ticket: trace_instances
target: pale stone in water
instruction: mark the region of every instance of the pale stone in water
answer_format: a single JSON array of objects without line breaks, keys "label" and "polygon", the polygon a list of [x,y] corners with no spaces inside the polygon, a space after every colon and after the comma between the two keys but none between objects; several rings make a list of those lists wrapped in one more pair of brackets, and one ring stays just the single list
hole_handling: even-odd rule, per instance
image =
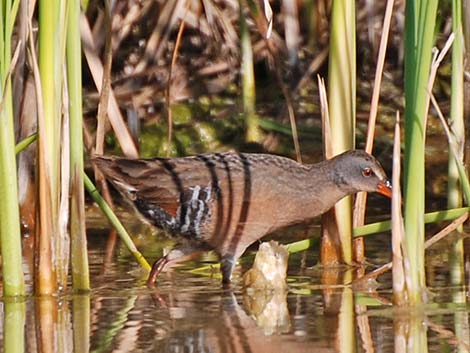
[{"label": "pale stone in water", "polygon": [[286,277],[289,253],[286,246],[280,245],[275,241],[271,241],[262,243],[261,244],[255,258],[253,266],[250,270],[246,272],[243,278],[244,287],[257,290],[262,289],[269,289],[286,288]]}]

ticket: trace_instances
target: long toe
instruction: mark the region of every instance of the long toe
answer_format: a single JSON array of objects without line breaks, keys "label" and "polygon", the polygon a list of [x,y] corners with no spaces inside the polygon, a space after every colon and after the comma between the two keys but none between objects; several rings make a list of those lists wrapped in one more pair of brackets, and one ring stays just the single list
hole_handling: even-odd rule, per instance
[{"label": "long toe", "polygon": [[154,263],[146,283],[150,287],[154,287],[155,285],[156,279],[163,269],[168,262],[167,256],[165,256],[154,262]]}]

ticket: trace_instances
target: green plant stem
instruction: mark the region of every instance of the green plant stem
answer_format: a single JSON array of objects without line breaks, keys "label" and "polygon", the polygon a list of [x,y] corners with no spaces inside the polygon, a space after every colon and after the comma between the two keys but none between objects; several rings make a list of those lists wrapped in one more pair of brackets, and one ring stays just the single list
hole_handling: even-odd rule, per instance
[{"label": "green plant stem", "polygon": [[[461,207],[463,208],[452,209],[427,213],[424,216],[424,223],[427,224],[456,219],[465,213],[470,211],[470,207]],[[366,236],[377,233],[381,233],[387,231],[391,229],[391,220],[371,223],[354,229],[354,237]]]},{"label": "green plant stem", "polygon": [[406,101],[405,114],[405,152],[404,175],[405,179],[404,188],[405,245],[408,263],[406,277],[409,303],[413,305],[421,303],[421,298],[425,285],[424,248],[425,172],[424,174],[425,138],[428,94],[427,89],[430,70],[435,21],[437,8],[437,0],[417,0],[406,2],[405,19],[405,97]]},{"label": "green plant stem", "polygon": [[[42,98],[42,110],[38,112],[38,129],[39,133],[38,148],[38,187],[39,191],[38,202],[38,221],[36,275],[36,293],[42,295],[49,295],[57,292],[57,281],[64,281],[64,275],[57,279],[57,269],[53,260],[54,248],[60,249],[59,240],[59,230],[58,221],[59,217],[60,173],[59,169],[60,157],[61,106],[62,102],[61,98],[63,62],[60,56],[60,35],[66,31],[59,26],[60,13],[63,1],[39,0],[38,7],[39,28],[38,35],[38,62],[41,86],[41,93],[37,96]],[[62,264],[66,261],[58,261]]]},{"label": "green plant stem", "polygon": [[102,197],[87,175],[83,172],[85,187],[88,192],[93,199],[99,206],[105,214],[108,219],[112,224],[118,233],[121,239],[125,245],[138,262],[145,270],[150,271],[151,267],[141,253],[137,249],[129,235],[122,224],[116,216],[113,211]]},{"label": "green plant stem", "polygon": [[20,141],[15,147],[15,154],[19,154],[21,152],[34,142],[37,140],[37,133],[34,133]]},{"label": "green plant stem", "polygon": [[[330,46],[328,73],[328,94],[331,135],[330,140],[332,144],[331,149],[334,156],[347,150],[354,149],[355,123],[356,77],[356,40],[355,36],[356,30],[355,1],[349,0],[333,0],[332,5]],[[346,197],[335,205],[334,211],[337,222],[338,235],[340,240],[342,259],[346,264],[351,264],[353,260],[352,255],[352,204],[351,197]]]},{"label": "green plant stem", "polygon": [[[119,235],[128,249],[136,259],[139,264],[146,270],[149,271],[151,267],[144,257],[137,249],[135,245],[127,232],[122,224],[109,206],[104,199],[103,199],[94,185],[87,175],[83,171],[83,177],[84,185],[87,191],[96,203],[98,204],[117,231]],[[37,139],[37,135],[34,134],[20,142],[16,147],[17,154],[26,148],[33,142]]]},{"label": "green plant stem", "polygon": [[[464,41],[462,21],[462,0],[452,0],[452,28],[455,38],[452,49],[452,82],[451,105],[450,120],[455,139],[457,140],[457,156],[452,155],[453,149],[449,146],[450,153],[449,157],[448,176],[448,208],[457,207],[462,206],[462,193],[460,185],[467,186],[466,200],[470,202],[467,176],[463,167],[463,153],[465,142],[464,105]],[[465,276],[464,257],[465,253],[464,246],[463,237],[459,237],[452,245],[449,257],[450,275],[450,282],[452,286],[457,287],[463,286],[465,282]],[[469,333],[468,314],[464,313],[454,313],[454,329],[457,338],[464,342],[469,342]],[[452,295],[453,303],[465,303],[465,291],[455,291]],[[461,226],[457,228],[458,233],[463,233],[463,227]],[[464,351],[463,347],[459,347],[460,351]],[[467,0],[467,7],[469,3]]]},{"label": "green plant stem", "polygon": [[70,223],[72,285],[75,290],[89,290],[90,286],[86,232],[85,215],[83,174],[82,172],[84,167],[83,158],[83,144],[82,99],[81,44],[79,24],[80,10],[80,0],[68,0],[68,12],[67,44],[66,48],[69,101],[70,129],[70,165],[71,171],[70,176],[71,188]]},{"label": "green plant stem", "polygon": [[0,114],[0,193],[1,197],[0,208],[0,242],[2,263],[3,291],[3,296],[24,296],[24,280],[22,268],[20,218],[18,204],[17,174],[16,169],[13,107],[11,89],[11,82],[9,78],[11,70],[11,41],[13,26],[18,6],[18,0],[13,3],[9,0],[5,0],[0,11],[0,102],[1,109]]}]

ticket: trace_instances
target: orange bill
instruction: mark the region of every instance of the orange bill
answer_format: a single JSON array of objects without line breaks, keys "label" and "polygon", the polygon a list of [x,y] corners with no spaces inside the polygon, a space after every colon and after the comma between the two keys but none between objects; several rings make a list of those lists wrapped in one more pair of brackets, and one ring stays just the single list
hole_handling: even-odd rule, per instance
[{"label": "orange bill", "polygon": [[389,180],[383,180],[385,181],[381,181],[378,183],[376,192],[390,198],[392,197],[392,186]]}]

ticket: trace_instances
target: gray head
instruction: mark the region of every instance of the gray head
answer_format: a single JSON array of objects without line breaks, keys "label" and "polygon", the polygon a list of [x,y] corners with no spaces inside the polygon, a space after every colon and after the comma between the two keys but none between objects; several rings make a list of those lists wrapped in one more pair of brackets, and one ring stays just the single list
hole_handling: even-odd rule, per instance
[{"label": "gray head", "polygon": [[333,163],[332,173],[332,177],[336,185],[342,190],[349,194],[355,193],[361,191],[376,192],[391,198],[391,184],[379,162],[371,155],[361,150],[351,150],[343,153],[331,159],[329,163]]}]

